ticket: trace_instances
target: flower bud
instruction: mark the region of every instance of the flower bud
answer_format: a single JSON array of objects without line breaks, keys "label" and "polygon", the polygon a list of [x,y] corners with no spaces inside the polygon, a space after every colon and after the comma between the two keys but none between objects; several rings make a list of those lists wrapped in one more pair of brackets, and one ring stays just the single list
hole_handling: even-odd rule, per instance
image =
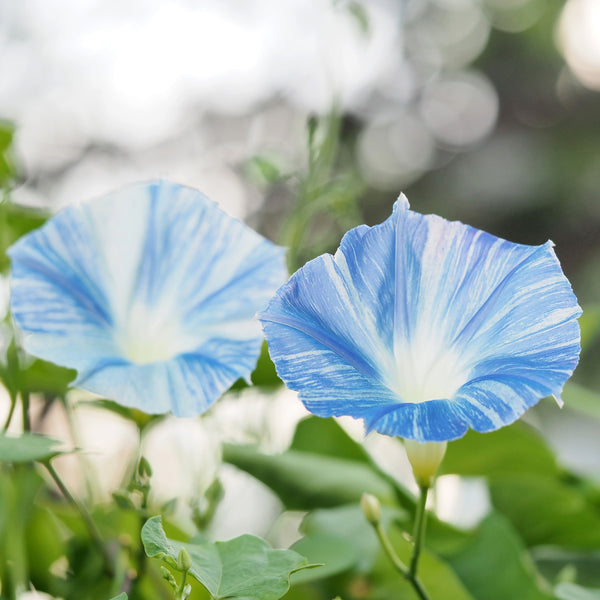
[{"label": "flower bud", "polygon": [[411,464],[416,481],[420,486],[431,487],[436,473],[442,461],[446,451],[447,446],[447,442],[427,442],[423,443],[406,439],[404,442],[405,449],[409,460]]},{"label": "flower bud", "polygon": [[138,473],[140,477],[151,477],[153,472],[150,464],[148,460],[143,456],[141,456],[139,461],[138,468]]},{"label": "flower bud", "polygon": [[186,572],[191,568],[192,564],[192,560],[190,555],[186,548],[182,547],[178,555],[177,562],[177,567],[179,571]]},{"label": "flower bud", "polygon": [[177,589],[177,584],[175,579],[171,572],[165,567],[161,565],[160,569],[161,577],[169,583],[173,589]]},{"label": "flower bud", "polygon": [[361,507],[366,518],[370,524],[375,526],[379,524],[381,517],[381,505],[378,499],[374,496],[372,494],[364,493],[361,498]]}]

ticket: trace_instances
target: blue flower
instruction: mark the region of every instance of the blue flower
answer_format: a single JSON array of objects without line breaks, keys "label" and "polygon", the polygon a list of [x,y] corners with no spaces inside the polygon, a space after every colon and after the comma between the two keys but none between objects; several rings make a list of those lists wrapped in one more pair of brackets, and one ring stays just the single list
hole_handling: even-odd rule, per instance
[{"label": "blue flower", "polygon": [[549,242],[538,247],[511,243],[461,223],[411,211],[404,195],[395,204],[393,214],[383,223],[374,227],[360,226],[346,233],[335,256],[325,254],[307,263],[280,288],[260,317],[278,374],[290,388],[297,391],[308,410],[322,417],[346,415],[364,419],[367,429],[422,442],[451,440],[463,436],[469,427],[482,433],[510,424],[545,395],[558,395],[577,364],[580,348],[577,318],[582,312]]},{"label": "blue flower", "polygon": [[198,191],[165,181],[130,186],[103,198],[62,211],[40,229],[20,239],[9,251],[12,262],[11,310],[17,325],[24,333],[24,348],[33,355],[76,370],[79,374],[73,385],[150,413],[171,412],[181,417],[203,413],[236,379],[249,376],[256,363],[262,340],[260,325],[254,317],[286,278],[283,251],[240,222],[228,216]]}]

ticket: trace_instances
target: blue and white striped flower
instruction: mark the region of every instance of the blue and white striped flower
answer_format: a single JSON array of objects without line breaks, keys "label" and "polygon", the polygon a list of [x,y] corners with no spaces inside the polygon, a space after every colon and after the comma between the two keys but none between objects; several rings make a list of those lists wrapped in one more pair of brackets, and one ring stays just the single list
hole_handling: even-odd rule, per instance
[{"label": "blue and white striped flower", "polygon": [[304,265],[277,293],[260,317],[278,373],[290,389],[296,389],[308,410],[322,417],[346,415],[364,419],[367,429],[422,442],[454,440],[471,428],[484,433],[511,423],[545,395],[558,396],[577,364],[580,348],[577,318],[582,312],[549,242],[538,247],[511,243],[461,223],[411,211],[404,195],[395,204],[393,214],[383,223],[374,227],[360,226],[346,233],[335,256],[323,255]]},{"label": "blue and white striped flower", "polygon": [[256,363],[263,336],[255,316],[286,277],[283,251],[240,222],[228,216],[198,191],[165,181],[130,186],[103,198],[62,211],[41,228],[19,240],[9,251],[12,262],[12,286],[11,309],[18,327],[24,332],[24,348],[33,355],[76,370],[79,374],[73,385],[150,413],[172,412],[180,417],[203,413],[236,379],[249,376]]}]

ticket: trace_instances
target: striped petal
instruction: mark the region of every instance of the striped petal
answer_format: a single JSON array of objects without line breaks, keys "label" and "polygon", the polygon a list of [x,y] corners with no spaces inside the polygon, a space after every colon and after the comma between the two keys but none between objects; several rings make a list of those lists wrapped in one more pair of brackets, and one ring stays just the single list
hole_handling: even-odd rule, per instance
[{"label": "striped petal", "polygon": [[17,325],[24,333],[24,347],[33,355],[78,370],[77,386],[148,412],[172,412],[180,417],[202,413],[239,377],[248,377],[255,365],[263,338],[254,316],[286,277],[282,250],[222,211],[196,190],[164,181],[131,186],[101,199],[64,210],[38,230],[19,240],[9,251],[12,261],[12,285],[11,308]]},{"label": "striped petal", "polygon": [[284,382],[299,393],[307,408],[319,416],[348,415],[365,420],[367,428],[420,441],[441,441],[460,438],[470,427],[478,431],[491,431],[514,421],[543,396],[558,395],[579,360],[579,329],[576,319],[582,312],[549,242],[537,247],[511,243],[458,222],[449,222],[434,215],[425,216],[409,210],[407,199],[400,197],[389,220],[372,228],[362,226],[347,233],[334,257],[324,255],[310,262],[291,277],[260,316],[272,357]]}]

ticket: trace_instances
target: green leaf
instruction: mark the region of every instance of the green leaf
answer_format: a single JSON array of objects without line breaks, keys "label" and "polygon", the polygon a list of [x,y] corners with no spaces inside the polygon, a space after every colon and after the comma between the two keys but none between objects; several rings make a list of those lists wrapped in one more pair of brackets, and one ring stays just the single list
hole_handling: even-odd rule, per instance
[{"label": "green leaf", "polygon": [[560,472],[554,455],[542,437],[533,429],[520,422],[493,432],[482,434],[471,431],[461,439],[449,443],[441,468],[442,472],[470,476],[483,476],[491,478],[506,474],[523,473],[532,473],[538,475],[556,475]]},{"label": "green leaf", "polygon": [[29,576],[31,580],[36,582],[36,587],[49,591],[58,584],[56,575],[52,573],[52,565],[64,555],[64,532],[54,515],[39,499],[34,497],[30,513],[27,518],[25,530],[25,538],[29,568]]},{"label": "green leaf", "polygon": [[[409,585],[401,579],[381,549],[377,536],[357,505],[349,505],[330,509],[316,510],[305,517],[300,529],[304,536],[292,548],[306,556],[309,562],[321,562],[325,565],[318,569],[299,572],[292,576],[293,585],[302,584],[347,572],[365,576],[369,581],[368,585],[374,589],[370,598],[386,599],[397,597],[400,590],[405,591],[407,597],[412,597]],[[420,568],[420,574],[433,598],[451,598],[455,600],[473,600],[470,595],[446,562],[425,549]],[[412,520],[404,511],[389,507],[383,507],[382,522],[396,549],[408,564],[413,545],[406,539],[405,531],[412,526]]]},{"label": "green leaf", "polygon": [[[379,548],[378,541],[371,527],[365,518],[359,505],[353,504],[329,509],[317,510],[308,514],[301,523],[300,531],[305,536],[293,545],[292,549],[307,557],[308,562],[324,564],[318,569],[301,571],[295,574],[292,579],[293,584],[303,583],[328,577],[355,568],[367,570],[371,567]],[[389,523],[391,515],[387,510],[384,519]]]},{"label": "green leaf", "polygon": [[274,550],[264,541],[254,536],[244,535],[225,542],[214,543],[206,541],[188,544],[168,539],[162,527],[161,516],[156,516],[149,519],[142,528],[142,539],[146,553],[150,557],[161,557],[166,556],[176,561],[181,548],[186,548],[192,560],[192,566],[189,573],[205,586],[215,600],[227,599],[254,600],[278,600],[288,591],[290,574],[298,570],[311,567],[302,556],[291,550]]},{"label": "green leaf", "polygon": [[600,589],[591,589],[582,587],[572,583],[562,583],[555,587],[554,593],[559,600],[600,600]]},{"label": "green leaf", "polygon": [[362,445],[354,441],[332,417],[327,419],[311,416],[301,421],[297,426],[291,446],[292,450],[319,454],[325,456],[351,460],[366,464],[371,464],[371,459]]},{"label": "green leaf", "polygon": [[450,563],[464,584],[475,598],[483,600],[505,600],[509,599],[528,600],[550,600],[553,596],[540,587],[540,576],[535,570],[533,563],[523,546],[521,541],[507,519],[497,514],[492,514],[485,519],[471,539],[461,550],[448,558]]},{"label": "green leaf", "polygon": [[4,190],[8,188],[13,182],[16,176],[16,169],[12,152],[12,148],[14,129],[12,124],[5,122],[0,122],[0,188]]},{"label": "green leaf", "polygon": [[564,387],[562,397],[565,403],[565,408],[576,411],[590,417],[600,420],[600,394],[575,383],[569,382]]},{"label": "green leaf", "polygon": [[581,332],[581,344],[582,350],[584,350],[595,341],[600,334],[600,305],[588,305],[584,308],[583,313],[579,319],[579,323]]},{"label": "green leaf", "polygon": [[40,359],[36,359],[26,368],[20,371],[19,376],[19,386],[21,391],[31,393],[48,393],[57,396],[64,396],[69,388],[71,383],[76,376],[76,371],[72,369],[68,369]]},{"label": "green leaf", "polygon": [[0,579],[2,583],[1,598],[11,598],[15,595],[10,591],[19,588],[24,589],[27,584],[31,572],[28,563],[27,540],[27,532],[40,491],[45,483],[37,471],[24,465],[17,466],[9,471],[0,469],[0,558]]},{"label": "green leaf", "polygon": [[140,430],[148,426],[149,424],[154,423],[164,418],[166,415],[150,415],[140,410],[124,406],[114,401],[106,399],[99,399],[86,401],[81,404],[101,408],[114,413],[128,420],[133,421]]},{"label": "green leaf", "polygon": [[124,592],[111,599],[112,600],[127,600],[128,598],[127,594]]},{"label": "green leaf", "polygon": [[292,450],[276,455],[269,455],[258,452],[255,448],[246,446],[223,445],[223,460],[247,472],[267,485],[281,500],[288,510],[307,510],[358,502],[364,491],[373,494],[383,503],[392,503],[395,497],[394,489],[384,478],[367,465],[356,461]]},{"label": "green leaf", "polygon": [[246,171],[248,176],[256,182],[264,184],[274,184],[281,180],[282,176],[281,172],[274,159],[264,156],[256,155],[250,159],[246,165]]},{"label": "green leaf", "polygon": [[[432,599],[473,600],[480,598],[473,593],[458,576],[449,563],[425,549],[421,553],[418,572],[419,577]],[[388,557],[381,551],[375,566],[369,575],[373,588],[373,592],[371,596],[374,600],[388,600],[392,598],[415,598],[414,591],[408,582],[401,578],[398,573],[391,565]],[[407,538],[406,534],[398,526],[392,526],[388,531],[388,535],[392,544],[398,555],[405,564],[409,564],[413,548],[413,544]],[[481,596],[481,600],[493,600],[487,596]],[[525,600],[518,595],[509,598]]]},{"label": "green leaf", "polygon": [[282,382],[278,376],[273,362],[270,357],[266,341],[264,341],[262,345],[260,354],[255,368],[251,375],[251,380],[253,385],[263,387],[277,388],[281,386]]},{"label": "green leaf", "polygon": [[26,208],[15,204],[5,199],[0,205],[0,271],[4,272],[8,270],[10,263],[6,251],[10,245],[11,245],[24,235],[44,224],[50,214],[36,209]]},{"label": "green leaf", "polygon": [[529,546],[548,545],[556,545],[582,549],[597,549],[600,545],[600,514],[595,505],[588,500],[588,490],[579,486],[577,481],[570,481],[541,475],[523,474],[499,478],[491,482],[490,487],[492,502],[496,509],[508,517]]},{"label": "green leaf", "polygon": [[0,462],[18,463],[34,461],[45,461],[65,452],[57,448],[63,442],[38,434],[24,433],[17,437],[0,434]]}]

